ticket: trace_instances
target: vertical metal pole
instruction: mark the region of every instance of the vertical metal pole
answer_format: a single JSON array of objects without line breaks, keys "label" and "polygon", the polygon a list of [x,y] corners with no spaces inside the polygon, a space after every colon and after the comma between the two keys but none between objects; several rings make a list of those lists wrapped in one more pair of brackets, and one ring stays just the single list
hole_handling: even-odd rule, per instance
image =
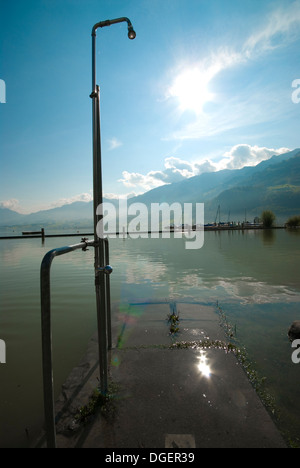
[{"label": "vertical metal pole", "polygon": [[[106,273],[105,277],[106,287],[106,301],[107,323],[108,350],[112,350],[112,338],[111,317],[111,311],[110,290],[110,275]],[[109,256],[109,243],[108,238],[104,239],[105,245],[105,263],[106,265],[110,265]]]},{"label": "vertical metal pole", "polygon": [[104,216],[101,209],[98,215],[97,208],[103,204],[102,187],[101,150],[100,123],[100,95],[99,88],[96,84],[96,33],[93,27],[92,36],[92,86],[93,88],[91,96],[93,101],[93,176],[94,220],[95,266],[95,286],[97,314],[98,339],[99,357],[100,383],[100,389],[103,394],[107,394],[108,384],[107,331],[106,316],[105,283],[104,272],[98,269],[104,267],[104,244],[103,235],[97,231],[97,226],[101,228],[102,223],[98,224]]},{"label": "vertical metal pole", "polygon": [[[99,88],[96,84],[96,29],[122,22],[127,22],[129,39],[134,39],[136,34],[129,19],[125,17],[112,20],[108,20],[100,22],[94,25],[92,29],[92,92],[90,96],[93,101],[92,107],[93,111],[93,177],[94,189],[93,193],[94,197],[94,236],[95,258],[95,281],[97,310],[98,330],[99,362],[100,370],[100,388],[103,393],[107,393],[108,381],[108,350],[111,346],[111,337],[109,280],[105,279],[105,242],[103,236],[103,224],[100,222],[103,217],[102,203],[103,205],[102,184],[101,159],[100,117],[100,95]],[[107,329],[107,323],[108,321],[109,331]],[[109,339],[109,345],[106,344]],[[108,246],[106,251],[108,254]]]},{"label": "vertical metal pole", "polygon": [[41,267],[40,283],[41,291],[41,303],[42,347],[43,377],[44,402],[45,426],[47,445],[48,448],[56,448],[55,414],[54,407],[53,375],[52,356],[52,343],[51,320],[50,284],[50,268],[52,261],[52,257],[49,255],[44,258]]}]

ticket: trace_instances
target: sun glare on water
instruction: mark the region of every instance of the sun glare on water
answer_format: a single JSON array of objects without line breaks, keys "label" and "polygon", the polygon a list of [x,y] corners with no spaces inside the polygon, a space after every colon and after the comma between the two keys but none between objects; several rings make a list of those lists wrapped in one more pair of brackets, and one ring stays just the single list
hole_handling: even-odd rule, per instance
[{"label": "sun glare on water", "polygon": [[197,366],[199,371],[200,371],[201,375],[207,378],[210,378],[211,374],[211,369],[207,362],[207,358],[204,351],[201,351],[199,358],[198,356],[199,361]]}]

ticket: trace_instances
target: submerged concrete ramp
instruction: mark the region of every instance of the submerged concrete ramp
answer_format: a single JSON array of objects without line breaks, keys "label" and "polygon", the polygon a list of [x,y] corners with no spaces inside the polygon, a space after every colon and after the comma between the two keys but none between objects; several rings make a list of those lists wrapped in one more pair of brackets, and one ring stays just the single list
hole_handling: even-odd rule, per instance
[{"label": "submerged concrete ramp", "polygon": [[[219,323],[219,317],[215,307],[197,304],[167,302],[152,304],[133,304],[113,310],[113,337],[114,347],[111,353],[110,377],[113,384],[112,397],[106,412],[98,411],[84,427],[74,423],[74,415],[79,407],[85,405],[94,388],[98,387],[97,346],[96,340],[91,341],[87,355],[71,375],[57,404],[59,419],[57,426],[57,447],[108,448],[253,448],[282,448],[286,445],[275,425],[249,381],[246,374],[233,353],[228,351],[225,334]],[[177,333],[170,333],[171,320],[166,319],[172,316],[179,318]],[[205,341],[208,347],[198,346]]]}]

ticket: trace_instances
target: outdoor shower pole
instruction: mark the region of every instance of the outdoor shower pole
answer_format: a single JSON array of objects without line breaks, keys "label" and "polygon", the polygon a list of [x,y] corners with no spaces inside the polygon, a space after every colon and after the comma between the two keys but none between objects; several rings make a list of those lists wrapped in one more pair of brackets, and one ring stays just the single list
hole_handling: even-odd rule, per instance
[{"label": "outdoor shower pole", "polygon": [[106,394],[108,387],[108,382],[107,341],[106,318],[105,295],[105,282],[104,273],[99,270],[104,266],[104,251],[103,236],[96,230],[101,227],[99,221],[101,221],[102,215],[99,215],[97,209],[101,207],[103,202],[102,185],[101,150],[100,121],[100,97],[99,86],[96,85],[96,73],[95,69],[96,57],[95,35],[92,36],[93,52],[93,90],[91,96],[93,101],[92,106],[93,132],[93,199],[94,221],[94,257],[95,279],[96,304],[97,316],[98,342],[99,355],[100,387],[101,393]]},{"label": "outdoor shower pole", "polygon": [[129,18],[124,17],[116,19],[103,21],[95,24],[92,29],[92,92],[90,96],[92,99],[92,120],[93,142],[93,200],[94,220],[95,274],[95,284],[97,315],[98,338],[99,358],[100,382],[100,389],[103,394],[107,394],[108,384],[108,359],[107,354],[108,348],[107,325],[107,300],[106,296],[105,263],[105,249],[103,235],[103,223],[102,225],[103,213],[102,206],[103,200],[101,154],[100,117],[100,92],[99,87],[96,83],[96,29],[122,22],[127,22],[129,39],[134,39],[136,35]]}]

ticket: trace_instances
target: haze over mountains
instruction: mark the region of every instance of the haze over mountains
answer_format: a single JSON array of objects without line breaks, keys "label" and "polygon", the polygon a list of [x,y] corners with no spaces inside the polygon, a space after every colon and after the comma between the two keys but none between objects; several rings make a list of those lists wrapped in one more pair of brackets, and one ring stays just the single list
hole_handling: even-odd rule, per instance
[{"label": "haze over mountains", "polygon": [[[214,222],[219,204],[221,212],[221,221],[244,221],[246,216],[247,220],[251,221],[265,209],[270,209],[276,214],[278,222],[284,222],[291,216],[296,214],[300,215],[300,148],[293,151],[276,156],[253,167],[247,167],[237,170],[224,170],[217,172],[211,172],[192,177],[179,182],[161,186],[129,200],[128,205],[139,202],[147,205],[165,202],[171,204],[175,202],[184,203],[205,203],[205,223]],[[6,208],[0,208],[0,226],[29,225],[39,225],[46,227],[54,224],[62,226],[81,225],[92,226],[93,218],[93,207],[92,202],[76,202],[63,206],[26,215],[21,214]],[[105,200],[117,204],[117,200]]]}]

